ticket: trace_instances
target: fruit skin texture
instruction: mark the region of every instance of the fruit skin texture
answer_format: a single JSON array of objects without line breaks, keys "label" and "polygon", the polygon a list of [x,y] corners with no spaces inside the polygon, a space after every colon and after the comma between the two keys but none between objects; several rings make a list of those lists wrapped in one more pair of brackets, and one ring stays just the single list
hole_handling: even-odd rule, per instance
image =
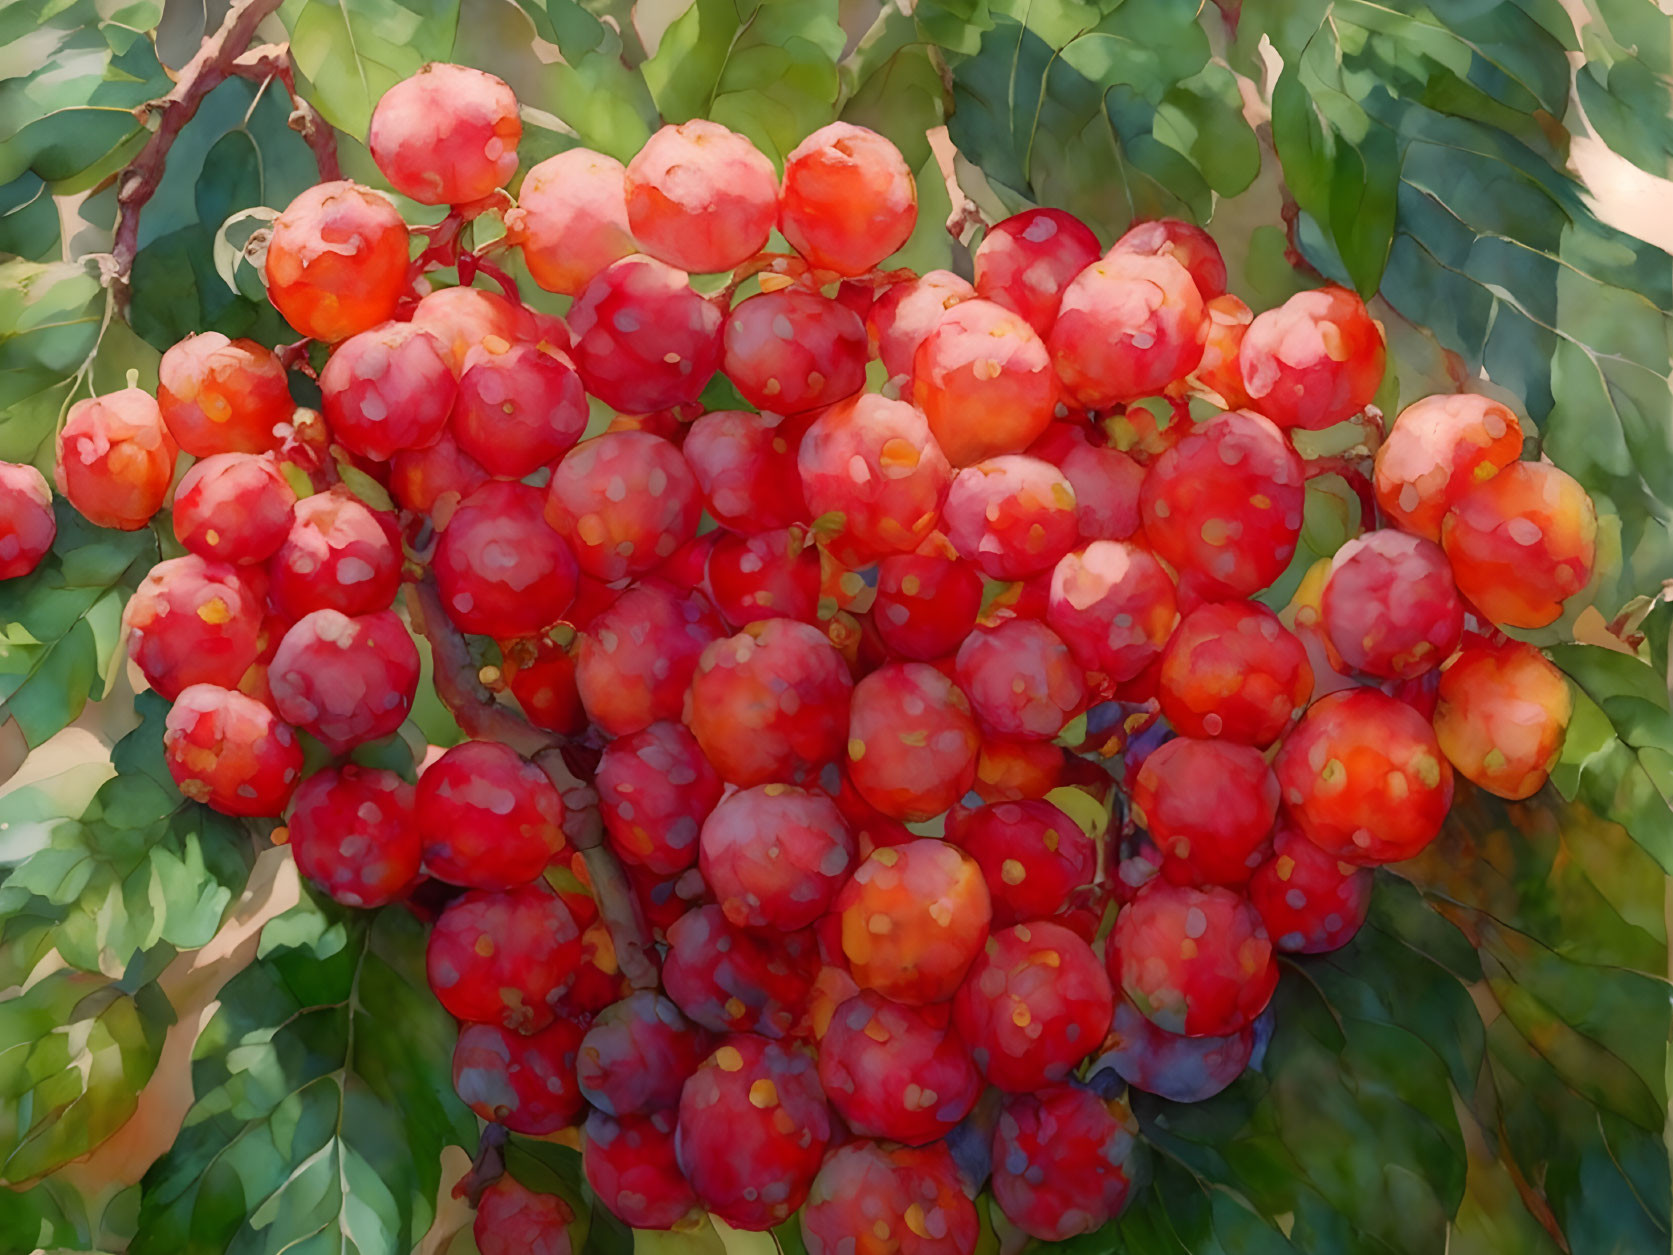
[{"label": "fruit skin texture", "polygon": [[1446,556],[1434,542],[1389,529],[1379,529],[1348,540],[1335,554],[1320,602],[1324,625],[1334,649],[1349,666],[1368,674],[1391,679],[1412,679],[1439,666],[1454,651],[1462,634],[1464,613]]},{"label": "fruit skin texture", "polygon": [[484,1120],[500,1123],[512,1131],[538,1137],[574,1124],[587,1107],[576,1081],[576,1058],[585,1030],[571,1019],[559,1018],[540,1031],[526,1035],[498,1024],[473,1023],[462,1026],[452,1059],[452,1080],[458,1095]]},{"label": "fruit skin texture", "polygon": [[303,750],[291,727],[281,722],[270,708],[241,693],[206,683],[185,688],[176,698],[165,720],[164,751],[168,769],[183,794],[224,814],[243,817],[269,817],[281,814],[295,789],[303,766]]},{"label": "fruit skin texture", "polygon": [[326,768],[306,778],[295,793],[288,822],[290,847],[299,871],[341,904],[363,908],[379,907],[402,896],[418,878],[422,854],[414,813],[415,790],[392,771],[367,768],[350,763],[338,768]]},{"label": "fruit skin texture", "polygon": [[1174,583],[1160,564],[1143,548],[1123,541],[1096,541],[1079,551],[1065,555],[1053,569],[1046,619],[1084,669],[1102,673],[1117,682],[1129,680],[1151,665],[1166,646],[1178,620]]},{"label": "fruit skin texture", "polygon": [[858,566],[886,555],[912,552],[933,532],[952,481],[952,470],[921,411],[907,403],[869,392],[825,411],[805,430],[797,456],[797,469],[810,516],[842,516],[825,543],[840,561]]},{"label": "fruit skin texture", "polygon": [[290,530],[269,562],[270,596],[275,611],[294,621],[316,610],[331,609],[353,617],[386,609],[394,598],[400,584],[401,558],[386,518],[376,514],[345,489],[311,495],[294,505]]},{"label": "fruit skin texture", "polygon": [[504,214],[508,241],[521,248],[524,261],[536,283],[545,290],[576,297],[603,268],[639,250],[629,227],[626,210],[625,167],[612,157],[579,147],[556,154],[528,169],[519,190],[517,206]]},{"label": "fruit skin texture", "polygon": [[967,1047],[949,1024],[945,1009],[912,1007],[893,1002],[873,990],[864,990],[837,1005],[819,1045],[818,1066],[821,1083],[833,1108],[855,1134],[921,1146],[942,1137],[970,1112],[981,1092],[982,1082]]},{"label": "fruit skin texture", "polygon": [[703,506],[694,476],[673,443],[642,430],[605,433],[576,445],[553,470],[545,503],[545,520],[570,543],[582,572],[607,582],[650,572],[694,535]]},{"label": "fruit skin texture", "polygon": [[1411,858],[1433,840],[1449,811],[1453,790],[1452,772],[1426,719],[1406,703],[1372,689],[1356,688],[1331,693],[1315,702],[1282,744],[1273,766],[1280,783],[1285,809],[1307,837],[1340,860],[1368,866]]},{"label": "fruit skin texture", "polygon": [[950,309],[918,346],[913,359],[912,401],[926,416],[932,433],[953,467],[969,466],[988,457],[1021,452],[1047,428],[1058,400],[1058,384],[1045,343],[1025,320],[995,303],[977,299],[963,302]]},{"label": "fruit skin texture", "polygon": [[165,426],[156,399],[139,388],[126,388],[103,396],[84,399],[71,407],[56,440],[55,485],[59,494],[96,526],[131,531],[144,527],[161,507],[167,495],[178,450],[174,439]]},{"label": "fruit skin texture", "polygon": [[779,229],[789,243],[811,266],[843,275],[859,275],[871,269],[904,244],[911,233],[917,216],[917,197],[913,175],[899,151],[888,139],[866,128],[835,121],[809,135],[787,157],[779,193]]},{"label": "fruit skin texture", "polygon": [[616,739],[604,748],[594,782],[602,818],[612,847],[620,858],[661,875],[674,875],[691,866],[698,858],[700,828],[721,798],[723,784],[688,729],[676,722],[660,721],[640,731]]},{"label": "fruit skin texture", "polygon": [[841,945],[857,984],[898,1002],[918,1006],[951,999],[981,950],[992,915],[988,890],[976,861],[940,839],[919,839],[874,851],[858,867],[831,907],[840,920]]},{"label": "fruit skin texture", "polygon": [[864,386],[867,346],[864,324],[858,314],[838,302],[804,289],[789,288],[748,297],[733,308],[725,324],[723,370],[747,401],[761,409],[784,414],[794,414],[832,404],[858,392]]},{"label": "fruit skin texture", "polygon": [[572,1255],[574,1247],[568,1227],[576,1217],[569,1203],[559,1196],[531,1191],[509,1175],[500,1178],[484,1191],[479,1201],[473,1223],[473,1236],[480,1255]]},{"label": "fruit skin texture", "polygon": [[286,371],[274,352],[247,338],[232,340],[217,331],[191,334],[166,350],[158,368],[157,404],[169,432],[181,449],[197,458],[232,452],[259,453],[276,449],[282,441],[274,429],[291,422],[296,408],[289,389]]},{"label": "fruit skin texture", "polygon": [[871,353],[880,359],[891,377],[910,377],[917,348],[949,309],[977,294],[970,283],[952,272],[938,269],[890,286],[878,296],[866,314],[866,326]]},{"label": "fruit skin texture", "polygon": [[540,323],[538,332],[533,324],[533,312],[516,304],[501,293],[467,286],[437,288],[425,294],[413,309],[410,318],[412,324],[429,332],[443,344],[446,357],[455,375],[462,373],[468,355],[492,337],[509,342],[557,339],[557,347],[568,347],[567,330],[561,321],[549,318]]},{"label": "fruit skin texture", "polygon": [[426,959],[429,984],[446,1010],[462,1021],[498,1025],[526,1034],[538,1032],[556,1020],[556,1003],[571,984],[581,956],[580,930],[568,907],[543,881],[500,892],[473,890],[450,902],[430,933]]},{"label": "fruit skin texture", "polygon": [[550,346],[521,343],[503,345],[497,340],[470,351],[451,415],[451,430],[461,449],[496,477],[521,478],[563,455],[582,437],[589,415],[581,380],[566,356]]},{"label": "fruit skin texture", "polygon": [[587,1117],[582,1158],[587,1181],[601,1202],[632,1229],[666,1230],[703,1215],[697,1197],[678,1166],[675,1150],[676,1113],[664,1110],[645,1115],[614,1117],[597,1110]]},{"label": "fruit skin texture", "polygon": [[1093,1068],[1093,1075],[1109,1067],[1131,1086],[1176,1102],[1201,1102],[1221,1092],[1238,1078],[1251,1060],[1255,1043],[1255,1029],[1250,1025],[1224,1036],[1188,1037],[1159,1028],[1122,995],[1117,997],[1109,1035]]},{"label": "fruit skin texture", "polygon": [[1268,1003],[1279,979],[1273,949],[1259,914],[1243,897],[1224,887],[1197,888],[1175,885],[1159,879],[1148,882],[1121,911],[1107,945],[1106,957],[1112,982],[1148,1019],[1167,1031],[1193,1037],[1223,1037],[1237,1032],[1253,1022]]},{"label": "fruit skin texture", "polygon": [[1242,884],[1253,874],[1279,806],[1279,785],[1259,750],[1229,742],[1180,737],[1166,743],[1145,758],[1132,789],[1132,804],[1138,823],[1147,828],[1163,854],[1162,875],[1177,884]]},{"label": "fruit skin texture", "polygon": [[1069,929],[1049,921],[1037,920],[995,931],[969,971],[954,1000],[954,1021],[985,1080],[1008,1093],[1026,1093],[1063,1080],[1098,1045],[1110,1022],[1113,1009],[1111,982],[1089,945]]},{"label": "fruit skin texture", "polygon": [[276,709],[281,717],[312,734],[334,753],[341,754],[356,745],[394,733],[410,711],[419,678],[420,662],[417,650],[403,623],[391,610],[352,618],[327,608],[303,617],[285,633],[269,666],[268,679]]},{"label": "fruit skin texture", "polygon": [[843,882],[855,858],[854,840],[834,802],[823,794],[774,783],[734,792],[719,803],[702,825],[699,868],[729,921],[738,927],[792,931],[806,927],[820,917]]},{"label": "fruit skin texture", "polygon": [[1189,272],[1172,257],[1113,252],[1088,266],[1066,287],[1048,341],[1052,362],[1067,392],[1085,409],[1099,409],[1158,393],[1197,367],[1209,329],[1203,299]]},{"label": "fruit skin texture", "polygon": [[706,1208],[737,1229],[762,1230],[786,1220],[805,1200],[832,1132],[830,1114],[810,1055],[751,1034],[728,1036],[687,1081],[681,1097],[675,1143],[678,1163]]},{"label": "fruit skin texture", "polygon": [[856,684],[850,711],[847,747],[847,767],[850,779],[866,801],[886,815],[909,822],[922,822],[942,813],[968,792],[973,782],[982,737],[964,694],[941,672],[923,663],[886,663]]},{"label": "fruit skin texture", "polygon": [[1517,462],[1463,492],[1443,520],[1441,540],[1460,591],[1478,610],[1499,625],[1528,629],[1546,626],[1562,616],[1564,603],[1590,583],[1596,557],[1597,518],[1594,504],[1584,488],[1569,475],[1549,463]]},{"label": "fruit skin texture", "polygon": [[722,526],[746,534],[786,527],[811,518],[796,468],[798,446],[806,419],[788,420],[775,413],[729,410],[708,412],[689,426],[680,448],[711,514]]},{"label": "fruit skin texture", "polygon": [[1063,1085],[1007,1099],[995,1129],[992,1149],[994,1198],[1008,1219],[1027,1234],[1046,1241],[1060,1241],[1100,1229],[1121,1211],[1133,1186],[1137,1123],[1123,1101],[1106,1104],[1090,1091]]},{"label": "fruit skin texture", "polygon": [[645,1114],[677,1106],[685,1080],[711,1051],[708,1033],[690,1023],[671,1000],[653,991],[639,990],[602,1011],[582,1039],[576,1064],[581,1091],[588,1101],[610,1116],[621,1117]]},{"label": "fruit skin texture", "polygon": [[624,186],[628,224],[644,253],[688,272],[713,273],[732,269],[765,247],[777,211],[777,181],[772,162],[745,137],[709,120],[694,119],[681,124],[664,126],[648,139],[626,167]]},{"label": "fruit skin texture", "polygon": [[1162,653],[1156,693],[1164,716],[1182,736],[1217,737],[1263,749],[1277,739],[1313,693],[1314,677],[1304,644],[1267,607],[1254,602],[1230,601],[1201,605],[1182,618]]},{"label": "fruit skin texture", "polygon": [[1073,889],[1091,882],[1096,866],[1096,851],[1091,840],[1073,819],[1053,804],[1042,799],[1018,799],[983,806],[948,820],[946,837],[978,861],[992,898],[994,924],[1001,927],[1048,917],[1062,912]]},{"label": "fruit skin texture", "polygon": [[1254,408],[1282,428],[1324,429],[1355,415],[1371,402],[1383,377],[1386,352],[1381,332],[1357,294],[1329,284],[1319,289],[1297,293],[1280,306],[1256,316],[1243,339],[1239,351],[1240,372]]},{"label": "fruit skin texture", "polygon": [[32,572],[51,547],[56,535],[56,522],[51,503],[51,494],[44,476],[33,466],[0,461],[0,580],[17,578]]},{"label": "fruit skin texture", "polygon": [[417,821],[427,873],[448,883],[478,889],[505,889],[534,880],[562,850],[564,807],[560,793],[543,771],[502,743],[483,741],[467,741],[449,748],[420,775],[417,787]]},{"label": "fruit skin texture", "polygon": [[383,324],[351,337],[338,346],[319,375],[323,413],[336,439],[353,453],[385,462],[400,450],[424,448],[436,442],[447,425],[457,387],[443,341],[420,326],[400,322]]},{"label": "fruit skin texture", "polygon": [[723,311],[690,288],[686,272],[637,253],[610,264],[588,282],[566,318],[575,342],[572,357],[589,392],[617,411],[630,414],[650,413],[695,401],[721,363]]},{"label": "fruit skin texture", "polygon": [[1030,448],[1029,455],[1051,462],[1063,472],[1075,495],[1078,532],[1081,541],[1122,540],[1135,536],[1141,525],[1139,499],[1145,469],[1129,455],[1111,447],[1092,443],[1085,429],[1067,422],[1054,422]]},{"label": "fruit skin texture", "polygon": [[408,262],[408,229],[393,204],[374,191],[348,181],[321,183],[303,192],[275,219],[265,265],[269,298],[291,326],[306,337],[334,343],[391,319],[405,287]]},{"label": "fruit skin texture", "polygon": [[171,513],[174,535],[187,549],[201,557],[243,565],[261,562],[275,553],[289,534],[297,497],[271,457],[229,452],[204,458],[188,469],[178,484]]},{"label": "fruit skin texture", "polygon": [[458,506],[437,544],[432,566],[444,608],[461,631],[510,637],[533,635],[557,622],[572,602],[577,586],[577,561],[568,544],[546,521],[540,490],[523,484],[495,481],[480,487]]},{"label": "fruit skin texture", "polygon": [[190,554],[158,563],[141,582],[124,611],[122,620],[129,630],[128,653],[150,685],[171,701],[187,686],[203,683],[234,689],[258,656],[263,607],[260,574]]},{"label": "fruit skin texture", "polygon": [[774,1039],[789,1034],[813,985],[817,960],[815,940],[811,932],[788,934],[756,932],[734,928],[717,905],[702,905],[683,914],[665,929],[669,948],[663,970],[664,989],[684,1014],[694,1022],[714,1032],[750,1032]]},{"label": "fruit skin texture", "polygon": [[611,737],[636,733],[660,720],[678,720],[694,673],[705,650],[725,631],[719,617],[700,593],[680,591],[662,580],[648,579],[631,588],[592,620],[579,638],[576,653],[576,683],[588,717]]},{"label": "fruit skin texture", "polygon": [[1520,458],[1524,435],[1517,415],[1502,403],[1478,394],[1440,394],[1420,399],[1400,412],[1375,458],[1374,488],[1379,508],[1401,529],[1439,542],[1443,517],[1462,493]]},{"label": "fruit skin texture", "polygon": [[517,170],[516,150],[522,131],[515,95],[504,81],[481,70],[447,63],[430,63],[387,90],[380,98],[370,120],[367,143],[376,164],[397,191],[425,205],[463,204],[481,199],[510,182]]},{"label": "fruit skin texture", "polygon": [[965,1193],[957,1164],[947,1146],[897,1147],[857,1140],[832,1151],[814,1181],[800,1217],[800,1228],[808,1255],[973,1255],[981,1227],[974,1205]]},{"label": "fruit skin texture", "polygon": [[1110,255],[1128,254],[1170,257],[1187,270],[1205,302],[1211,302],[1226,293],[1227,270],[1219,247],[1209,233],[1196,225],[1179,219],[1163,218],[1136,223],[1110,248]]},{"label": "fruit skin texture", "polygon": [[1321,954],[1342,947],[1358,932],[1368,913],[1374,878],[1369,869],[1338,861],[1286,823],[1275,832],[1272,856],[1256,872],[1249,885],[1249,898],[1261,915],[1277,951]]},{"label": "fruit skin texture", "polygon": [[1069,480],[1055,465],[1035,457],[1008,455],[988,459],[960,470],[950,486],[943,510],[943,523],[947,536],[961,557],[976,564],[986,576],[998,580],[1017,580],[1051,568],[1073,547],[1078,537],[1077,497]]},{"label": "fruit skin texture", "polygon": [[702,651],[686,697],[684,720],[722,780],[745,788],[759,784],[795,781],[810,775],[844,751],[853,682],[845,660],[820,630],[808,624],[777,618],[750,623],[741,633],[712,642]]},{"label": "fruit skin texture", "polygon": [[1250,307],[1235,295],[1225,294],[1207,301],[1205,312],[1209,325],[1202,358],[1193,377],[1217,396],[1225,409],[1250,409],[1252,403],[1243,383],[1239,360],[1241,345],[1254,316]]},{"label": "fruit skin texture", "polygon": [[959,559],[925,554],[905,554],[888,557],[880,563],[872,619],[879,634],[892,654],[926,662],[953,653],[975,625],[983,596],[983,580],[972,565]]},{"label": "fruit skin texture", "polygon": [[977,628],[959,647],[955,662],[956,678],[986,734],[1021,740],[1052,741],[1087,702],[1085,676],[1062,639],[1046,625],[1031,619],[1013,619],[991,628]]},{"label": "fruit skin texture", "polygon": [[975,294],[1015,312],[1029,322],[1039,335],[1045,338],[1056,320],[1063,292],[1074,278],[1100,257],[1102,249],[1094,232],[1071,213],[1054,208],[1036,208],[1019,213],[992,226],[973,255]]},{"label": "fruit skin texture", "polygon": [[1514,801],[1529,797],[1543,785],[1562,750],[1564,734],[1573,712],[1572,693],[1562,673],[1533,646],[1513,640],[1491,643],[1483,640],[1469,643],[1442,668],[1433,723],[1438,744],[1456,770],[1477,785],[1498,796]]},{"label": "fruit skin texture", "polygon": [[1267,419],[1245,411],[1229,411],[1190,430],[1153,462],[1140,494],[1145,536],[1157,555],[1180,572],[1182,589],[1188,587],[1204,601],[1249,597],[1271,584],[1287,568],[1301,533],[1304,498],[1304,467],[1282,432]]}]

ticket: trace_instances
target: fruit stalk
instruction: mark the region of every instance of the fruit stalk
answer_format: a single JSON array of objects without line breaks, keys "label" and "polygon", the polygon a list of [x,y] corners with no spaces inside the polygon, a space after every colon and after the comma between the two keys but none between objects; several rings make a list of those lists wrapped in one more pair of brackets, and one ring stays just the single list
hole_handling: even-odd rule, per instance
[{"label": "fruit stalk", "polygon": [[293,106],[288,125],[301,136],[312,151],[322,183],[342,179],[334,130],[311,104],[296,91],[294,62],[289,43],[259,45],[238,56],[231,66],[232,73],[264,84],[276,78],[285,89]]}]

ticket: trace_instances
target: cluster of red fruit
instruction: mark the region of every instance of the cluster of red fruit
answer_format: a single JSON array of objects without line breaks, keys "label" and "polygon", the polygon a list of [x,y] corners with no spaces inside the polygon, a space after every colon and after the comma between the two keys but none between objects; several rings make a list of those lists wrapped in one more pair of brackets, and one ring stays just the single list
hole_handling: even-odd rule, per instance
[{"label": "cluster of red fruit", "polygon": [[[1384,433],[1369,405],[1385,370],[1383,334],[1355,294],[1327,286],[1252,317],[1208,234],[1175,220],[1139,224],[1107,249],[1071,214],[1034,209],[992,227],[975,253],[974,278],[876,270],[914,229],[916,190],[900,152],[876,133],[838,122],[774,165],[746,139],[708,121],[663,128],[628,165],[576,148],[528,170],[510,207],[520,123],[506,84],[474,70],[437,64],[388,92],[372,120],[370,151],[398,192],[452,210],[440,227],[411,229],[383,195],[348,182],[312,188],[277,218],[265,262],[271,300],[299,332],[332,348],[318,379],[323,415],[296,410],[279,356],[211,333],[169,349],[155,398],[134,388],[77,404],[59,438],[59,491],[95,523],[137,529],[166,502],[179,448],[199,459],[174,489],[172,527],[187,554],[158,565],[127,610],[133,661],[168,699],[167,759],[184,793],[234,815],[287,816],[297,866],[335,900],[368,908],[405,898],[424,879],[456,887],[431,932],[427,965],[436,996],[462,1023],[454,1081],[481,1116],[537,1137],[584,1122],[584,1171],[601,1201],[631,1226],[666,1229],[706,1209],[744,1229],[800,1218],[810,1252],[969,1253],[977,1240],[971,1193],[985,1182],[1014,1226],[1052,1241],[1097,1228],[1121,1209],[1134,1177],[1135,1130],[1121,1081],[1186,1102],[1218,1093],[1255,1056],[1281,953],[1339,948],[1365,919],[1373,866],[1417,854],[1446,818],[1456,772],[1508,798],[1540,787],[1570,713],[1565,682],[1542,654],[1495,629],[1547,625],[1590,579],[1596,523],[1586,492],[1555,466],[1524,460],[1517,416],[1483,395],[1419,400]],[[393,600],[403,579],[431,580],[457,631],[498,640],[508,686],[532,724],[603,750],[594,781],[603,825],[657,943],[661,989],[625,989],[608,931],[564,841],[564,798],[542,769],[502,744],[472,740],[431,758],[414,788],[388,770],[330,765],[303,779],[302,730],[336,756],[398,729],[414,701],[420,657]],[[1367,530],[1309,576],[1285,620],[1252,599],[1292,563],[1309,476],[1328,466],[1360,484]],[[427,290],[431,265],[494,273],[486,251],[458,252],[460,226],[495,211],[536,282],[575,300],[563,320],[470,285]],[[506,1178],[485,1195],[477,1226],[485,1253],[531,1245],[570,1210]],[[45,483],[12,467],[3,500],[5,573],[27,569],[52,540]],[[1098,757],[1123,750],[1131,820],[1124,848],[1107,850],[1046,795],[1077,784],[1106,799],[1114,782]],[[1355,420],[1379,446],[1372,473],[1299,457],[1290,433]],[[333,481],[342,463],[381,480],[401,511],[382,514]],[[718,371],[754,409],[703,412],[698,398]],[[737,271],[726,290],[702,295],[687,274]],[[616,413],[588,439],[589,395]],[[763,253],[775,226],[794,252]]]}]

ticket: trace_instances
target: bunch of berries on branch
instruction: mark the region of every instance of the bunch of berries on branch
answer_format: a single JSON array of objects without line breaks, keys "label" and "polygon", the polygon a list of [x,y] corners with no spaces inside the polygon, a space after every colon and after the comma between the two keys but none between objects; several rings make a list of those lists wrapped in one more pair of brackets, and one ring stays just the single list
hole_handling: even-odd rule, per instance
[{"label": "bunch of berries on branch", "polygon": [[[1509,799],[1537,791],[1559,752],[1570,710],[1567,684],[1540,652],[1498,630],[1550,625],[1591,579],[1597,522],[1587,493],[1554,465],[1525,459],[1518,415],[1484,394],[1424,397],[1384,429],[1372,402],[1386,371],[1383,330],[1353,292],[1322,286],[1257,315],[1232,293],[1215,240],[1183,221],[1142,221],[1110,245],[1065,211],[1030,209],[986,231],[972,278],[886,268],[917,223],[913,174],[888,139],[844,122],[815,131],[776,166],[745,137],[705,120],[664,127],[628,165],[577,147],[518,174],[516,101],[504,83],[477,70],[435,64],[389,91],[373,115],[369,149],[393,190],[447,216],[414,228],[382,192],[344,181],[312,187],[277,217],[264,265],[271,302],[313,349],[321,412],[297,409],[288,383],[311,357],[205,332],[167,350],[155,395],[132,388],[75,404],[58,438],[57,491],[96,525],[142,529],[165,507],[183,554],[155,567],[126,610],[132,663],[167,700],[166,760],[184,795],[231,815],[282,818],[299,869],[318,892],[357,909],[404,902],[430,920],[428,978],[460,1026],[454,1083],[481,1118],[534,1137],[578,1127],[592,1191],[629,1226],[668,1229],[707,1212],[748,1230],[799,1219],[808,1251],[969,1255],[984,1186],[1014,1230],[1052,1241],[1100,1228],[1128,1201],[1142,1149],[1125,1086],[1187,1103],[1217,1094],[1260,1054],[1281,955],[1341,948],[1366,919],[1374,867],[1420,853],[1447,818],[1457,777]],[[438,688],[472,739],[430,755],[415,783],[347,757],[407,723],[422,672],[415,632],[431,638]],[[1362,532],[1311,571],[1282,615],[1258,600],[1295,562],[1310,477],[1340,474],[1363,498]],[[481,1196],[480,1250],[555,1249],[574,1209],[506,1177]],[[0,571],[24,575],[52,545],[53,504],[38,472],[4,468]],[[1367,433],[1362,457],[1304,458],[1295,435],[1353,421]],[[510,257],[545,291],[526,304],[503,264]],[[742,404],[705,409],[722,378]]]}]

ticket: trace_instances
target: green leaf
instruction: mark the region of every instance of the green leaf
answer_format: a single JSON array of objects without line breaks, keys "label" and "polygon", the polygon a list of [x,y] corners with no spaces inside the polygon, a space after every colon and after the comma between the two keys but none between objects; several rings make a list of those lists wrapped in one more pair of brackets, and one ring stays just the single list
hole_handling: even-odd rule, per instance
[{"label": "green leaf", "polygon": [[1666,105],[1673,82],[1673,31],[1655,7],[1626,0],[1596,0],[1586,6],[1591,19],[1582,29],[1585,64],[1576,77],[1576,91],[1587,121],[1610,149],[1653,174],[1667,176],[1673,151],[1673,120]]},{"label": "green leaf", "polygon": [[25,1190],[0,1189],[0,1249],[27,1251],[55,1247],[73,1247],[84,1243],[86,1234],[70,1218],[74,1200],[59,1197],[71,1193],[49,1180]]},{"label": "green leaf", "polygon": [[453,1093],[449,1071],[455,1025],[430,994],[424,977],[422,928],[403,908],[355,916],[311,899],[313,912],[347,930],[347,944],[323,957],[311,945],[275,947],[229,982],[197,1048],[192,1082],[196,1097],[177,1142],[146,1175],[134,1255],[172,1255],[181,1250],[220,1250],[255,1237],[265,1250],[407,1252],[429,1228],[439,1181],[439,1153],[446,1144],[475,1145],[478,1123]]},{"label": "green leaf", "polygon": [[60,969],[0,1006],[0,1181],[24,1181],[48,1172],[87,1152],[117,1130],[135,1111],[140,1090],[156,1068],[166,1024],[173,1018],[165,998],[150,984],[131,997],[104,978]]},{"label": "green leaf", "polygon": [[658,109],[672,123],[704,116],[745,134],[778,163],[811,132],[834,118],[840,88],[837,62],[845,43],[834,0],[698,0],[665,30],[657,52],[640,68]]},{"label": "green leaf", "polygon": [[840,114],[843,120],[878,131],[897,145],[914,171],[932,158],[926,132],[944,121],[944,88],[932,55],[932,46],[920,39],[917,19],[897,6],[887,5],[839,67],[843,101]]},{"label": "green leaf", "polygon": [[54,549],[30,575],[0,583],[0,710],[17,719],[30,746],[38,746],[78,717],[90,696],[102,696],[116,660],[120,615],[129,595],[159,558],[156,535],[148,530],[124,533],[95,528],[61,501],[56,508],[58,535]]},{"label": "green leaf", "polygon": [[85,380],[100,343],[109,304],[94,266],[78,263],[39,263],[17,260],[0,263],[0,413],[0,458],[12,461],[31,461],[50,470],[51,444],[59,421]]},{"label": "green leaf", "polygon": [[27,172],[0,188],[0,255],[8,254],[34,261],[43,261],[56,256],[60,250],[60,229],[57,207],[46,184],[33,172]]}]

